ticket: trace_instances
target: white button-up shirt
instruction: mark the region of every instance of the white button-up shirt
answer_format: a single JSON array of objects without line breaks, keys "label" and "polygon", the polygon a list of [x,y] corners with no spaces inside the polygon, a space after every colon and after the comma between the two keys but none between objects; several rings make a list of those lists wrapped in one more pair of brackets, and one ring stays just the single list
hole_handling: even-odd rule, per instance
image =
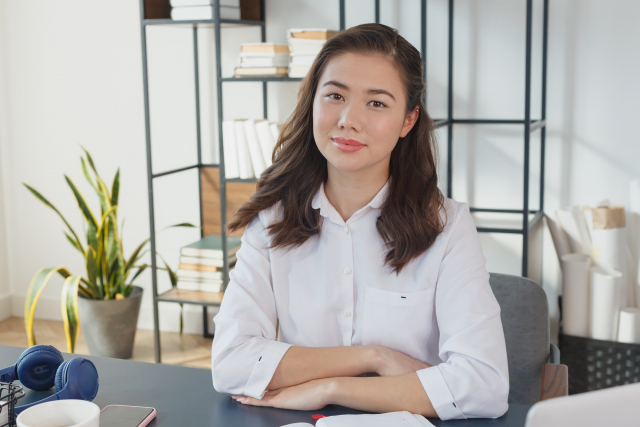
[{"label": "white button-up shirt", "polygon": [[299,247],[271,249],[266,227],[282,217],[281,202],[263,211],[246,227],[219,313],[215,317],[215,335],[212,347],[212,365],[213,385],[218,392],[241,394],[261,399],[282,357],[291,346],[326,347],[376,344],[399,351],[434,366],[416,372],[439,417],[444,420],[471,417],[498,417],[506,412],[509,386],[507,358],[499,306],[492,292],[478,235],[467,204],[445,199],[448,223],[429,249],[407,264],[397,276],[384,263],[385,254],[384,243],[375,226],[389,187],[388,182],[372,200],[345,222],[328,200],[322,185],[314,197],[312,207],[320,210],[322,224],[320,234],[310,238]]}]

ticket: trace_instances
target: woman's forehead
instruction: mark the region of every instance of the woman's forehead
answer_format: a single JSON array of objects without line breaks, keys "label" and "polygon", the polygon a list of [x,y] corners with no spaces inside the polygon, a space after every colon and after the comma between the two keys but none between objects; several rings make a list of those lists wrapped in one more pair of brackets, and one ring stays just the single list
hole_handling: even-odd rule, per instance
[{"label": "woman's forehead", "polygon": [[402,81],[396,68],[390,60],[381,55],[353,53],[347,52],[333,57],[329,60],[323,71],[318,83],[318,87],[323,87],[328,82],[338,82],[347,87],[346,90],[361,91],[367,91],[372,88],[384,89],[393,94],[402,93],[403,89]]}]

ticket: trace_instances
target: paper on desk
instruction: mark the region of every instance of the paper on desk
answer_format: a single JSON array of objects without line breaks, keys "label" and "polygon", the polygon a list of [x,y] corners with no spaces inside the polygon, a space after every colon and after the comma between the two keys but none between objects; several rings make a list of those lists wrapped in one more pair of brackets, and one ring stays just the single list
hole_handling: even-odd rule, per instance
[{"label": "paper on desk", "polygon": [[[322,418],[316,422],[316,427],[435,427],[426,418],[421,415],[413,414],[407,411],[399,411],[380,414],[341,415]],[[308,423],[294,423],[281,427],[305,427],[313,425]]]}]

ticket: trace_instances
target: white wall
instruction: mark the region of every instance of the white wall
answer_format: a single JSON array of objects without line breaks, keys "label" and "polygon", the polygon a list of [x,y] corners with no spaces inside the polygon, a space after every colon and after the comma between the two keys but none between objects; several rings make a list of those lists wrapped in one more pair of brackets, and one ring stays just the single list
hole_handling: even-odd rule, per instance
[{"label": "white wall", "polygon": [[[0,163],[2,183],[0,225],[7,238],[5,250],[0,243],[0,297],[3,293],[3,262],[12,297],[13,315],[21,316],[26,289],[33,274],[43,266],[65,265],[75,272],[83,273],[82,259],[63,238],[61,221],[25,190],[21,183],[28,182],[48,197],[80,231],[81,217],[62,176],[67,173],[92,200],[79,168],[80,143],[91,151],[104,178],[110,181],[118,166],[122,173],[121,217],[126,217],[124,237],[126,253],[149,234],[139,15],[137,0],[114,0],[107,2],[24,0],[0,0],[4,51],[0,53],[4,114],[0,116]],[[640,60],[635,53],[640,45],[640,4],[634,1],[578,0],[550,0],[545,211],[576,203],[585,204],[608,198],[615,204],[628,205],[628,181],[640,174],[640,146],[633,124],[640,111]],[[523,118],[524,97],[525,0],[456,0],[455,17],[454,115],[458,117]],[[152,27],[147,31],[150,76],[154,173],[195,163],[195,131],[191,31],[188,27]],[[454,134],[454,198],[479,207],[521,208],[522,198],[522,129],[516,126],[457,127]],[[338,27],[338,2],[267,0],[267,40],[285,44],[287,27]],[[431,0],[428,12],[428,107],[433,117],[443,117],[446,112],[446,0]],[[155,181],[156,228],[182,221],[198,222],[197,174],[191,171]],[[204,161],[215,161],[217,128],[210,118],[216,116],[212,29],[200,29],[199,34]],[[396,27],[407,40],[420,47],[420,0],[382,0],[382,23]],[[259,83],[224,83],[224,118],[262,117]],[[521,239],[510,235],[481,235],[490,270],[519,274]],[[284,120],[294,107],[298,83],[269,83],[269,120]],[[240,42],[260,40],[257,28],[223,28],[223,76],[231,76]],[[170,230],[159,235],[158,251],[175,267],[180,246],[198,238],[195,230]],[[559,282],[557,260],[547,235],[545,239],[544,283],[553,310]],[[541,0],[535,0],[533,115],[539,115]],[[59,319],[60,280],[56,279],[44,292],[36,316]],[[347,27],[373,20],[373,0],[348,0]],[[147,289],[139,327],[152,328],[150,278],[146,273],[139,282]],[[161,327],[168,331],[177,329],[177,305],[161,304]],[[539,176],[536,138],[532,140],[531,194],[537,194]],[[187,330],[195,333],[202,329],[198,307],[188,307]],[[442,133],[441,156],[446,156],[446,134]],[[160,271],[161,291],[170,286]]]}]

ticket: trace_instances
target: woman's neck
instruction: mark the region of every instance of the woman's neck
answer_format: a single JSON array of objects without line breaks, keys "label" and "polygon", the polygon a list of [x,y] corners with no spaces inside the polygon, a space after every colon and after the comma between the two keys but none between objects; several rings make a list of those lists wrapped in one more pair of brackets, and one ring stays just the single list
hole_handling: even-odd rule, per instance
[{"label": "woman's neck", "polygon": [[328,177],[324,187],[325,194],[331,204],[341,216],[345,222],[357,211],[368,204],[384,186],[388,180],[389,172],[389,163],[373,170],[353,172],[345,172],[337,169],[328,164]]}]

